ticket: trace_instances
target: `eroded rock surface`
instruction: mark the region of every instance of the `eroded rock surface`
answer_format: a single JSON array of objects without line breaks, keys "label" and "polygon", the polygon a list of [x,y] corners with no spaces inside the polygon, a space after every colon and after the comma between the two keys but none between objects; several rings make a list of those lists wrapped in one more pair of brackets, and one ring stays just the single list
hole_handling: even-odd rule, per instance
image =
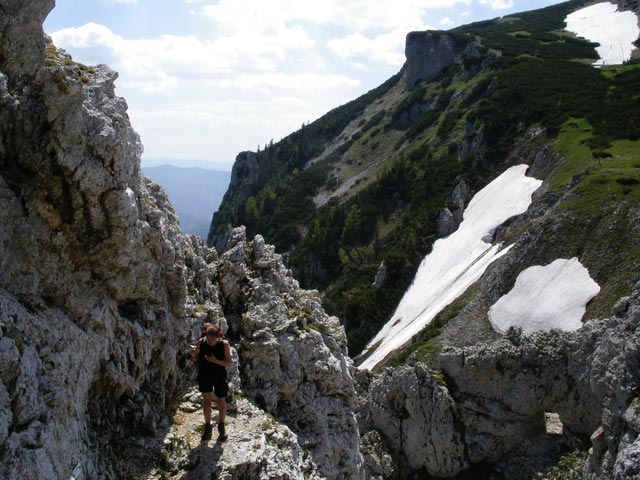
[{"label": "eroded rock surface", "polygon": [[303,447],[311,451],[321,473],[329,478],[359,478],[362,460],[358,450],[359,436],[354,411],[356,401],[354,385],[351,375],[352,363],[347,355],[345,331],[337,318],[328,316],[322,308],[317,291],[303,291],[282,262],[281,256],[258,235],[253,241],[246,241],[243,227],[233,230],[227,246],[228,250],[221,256],[218,269],[223,300],[226,305],[244,305],[238,325],[230,327],[238,330],[241,340],[237,346],[244,394],[253,399],[264,409],[289,426],[298,436]]},{"label": "eroded rock surface", "polygon": [[[541,435],[538,445],[544,441],[546,411],[557,413],[564,430],[578,436],[590,436],[592,444],[581,477],[590,479],[635,478],[640,471],[638,448],[640,417],[638,390],[640,383],[640,284],[636,284],[631,297],[625,297],[617,303],[608,319],[588,321],[579,331],[525,334],[513,328],[501,339],[468,347],[445,347],[439,359],[446,385],[419,363],[375,373],[359,372],[358,379],[363,398],[358,412],[363,439],[375,432],[382,436],[381,442],[396,461],[394,468],[416,471],[423,467],[432,475],[442,477],[455,475],[467,467],[483,463],[502,463],[519,453],[521,445],[537,446],[532,440]],[[364,458],[371,472],[381,468],[381,463],[372,462],[370,454]]]},{"label": "eroded rock surface", "polygon": [[420,81],[433,77],[445,68],[454,64],[458,55],[463,52],[466,46],[466,42],[452,35],[440,32],[412,32],[408,34],[405,47],[405,54],[407,58],[405,77],[405,86],[410,90]]}]

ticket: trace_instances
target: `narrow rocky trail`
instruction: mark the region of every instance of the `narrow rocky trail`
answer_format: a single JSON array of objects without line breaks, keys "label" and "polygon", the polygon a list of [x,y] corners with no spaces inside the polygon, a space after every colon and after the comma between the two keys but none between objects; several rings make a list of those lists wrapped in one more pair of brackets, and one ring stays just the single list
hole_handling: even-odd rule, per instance
[{"label": "narrow rocky trail", "polygon": [[[173,416],[172,425],[152,438],[138,439],[125,451],[127,460],[123,470],[124,478],[139,480],[192,480],[213,479],[220,480],[243,479],[318,479],[315,467],[307,453],[299,447],[296,435],[286,426],[280,424],[271,416],[258,408],[245,398],[240,398],[230,403],[226,421],[227,441],[219,441],[216,428],[217,414],[214,407],[212,422],[214,426],[211,438],[202,438],[203,420],[200,395],[195,388],[187,393]],[[289,465],[290,471],[283,471],[282,465]]]}]

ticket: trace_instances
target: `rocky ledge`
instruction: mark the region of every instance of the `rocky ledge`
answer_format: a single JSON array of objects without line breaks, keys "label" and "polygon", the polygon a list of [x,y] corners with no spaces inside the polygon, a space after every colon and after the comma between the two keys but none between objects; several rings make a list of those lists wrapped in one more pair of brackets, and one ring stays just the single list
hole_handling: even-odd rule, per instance
[{"label": "rocky ledge", "polygon": [[[610,318],[590,321],[576,332],[556,331],[526,335],[513,328],[500,340],[463,348],[445,347],[439,359],[441,372],[436,373],[419,363],[376,373],[360,372],[358,376],[361,398],[359,418],[366,464],[377,478],[390,478],[381,472],[395,471],[408,475],[422,470],[437,477],[450,477],[469,467],[472,472],[484,464],[494,464],[490,479],[512,478],[515,471],[522,478],[568,478],[552,476],[553,467],[564,453],[586,452],[573,467],[574,478],[599,479],[628,479],[640,476],[640,405],[638,395],[640,384],[640,283],[635,286],[632,296],[621,299],[614,307]],[[549,429],[549,418],[556,418],[556,429]],[[585,447],[583,439],[591,443]]]}]

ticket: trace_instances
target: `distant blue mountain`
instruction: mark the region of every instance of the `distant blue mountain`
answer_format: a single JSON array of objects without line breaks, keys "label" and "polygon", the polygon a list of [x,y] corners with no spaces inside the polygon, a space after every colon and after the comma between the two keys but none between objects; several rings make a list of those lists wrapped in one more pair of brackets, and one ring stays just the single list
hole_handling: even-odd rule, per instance
[{"label": "distant blue mountain", "polygon": [[205,169],[197,167],[183,168],[167,164],[158,166],[142,167],[143,174],[164,188],[180,220],[180,225],[183,232],[194,234],[206,239],[213,213],[217,210],[228,187],[230,179],[231,172]]}]

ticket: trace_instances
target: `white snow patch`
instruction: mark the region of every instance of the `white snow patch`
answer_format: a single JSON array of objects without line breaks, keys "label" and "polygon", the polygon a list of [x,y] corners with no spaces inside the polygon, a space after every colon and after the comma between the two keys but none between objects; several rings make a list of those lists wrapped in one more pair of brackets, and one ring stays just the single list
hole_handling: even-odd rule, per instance
[{"label": "white snow patch", "polygon": [[496,331],[503,334],[512,326],[520,326],[525,333],[541,330],[547,331],[554,328],[566,331],[578,330],[582,325],[582,319],[588,302],[599,293],[600,287],[590,276],[588,271],[576,257],[569,260],[558,259],[546,266],[532,266],[522,271],[518,277],[512,290],[497,301],[489,310],[489,320]]},{"label": "white snow patch", "polygon": [[362,354],[368,356],[359,367],[363,369],[371,369],[393,351],[401,347],[428,324],[445,307],[460,295],[481,276],[490,264],[508,251],[510,247],[503,249],[501,244],[493,245],[487,242],[497,227],[510,218],[526,211],[531,202],[533,193],[543,182],[525,175],[528,165],[519,165],[510,168],[475,195],[464,212],[463,221],[456,232],[435,242],[431,253],[424,258],[411,285],[405,293],[395,313],[374,339],[370,341]]},{"label": "white snow patch", "polygon": [[640,34],[640,28],[638,24],[638,19],[635,13],[631,11],[617,11],[617,5],[607,2],[603,2],[580,9],[568,15],[565,20],[567,30],[590,41],[600,43],[596,50],[601,59],[596,61],[595,65],[621,64],[631,58],[631,52],[636,47],[632,44]]}]

